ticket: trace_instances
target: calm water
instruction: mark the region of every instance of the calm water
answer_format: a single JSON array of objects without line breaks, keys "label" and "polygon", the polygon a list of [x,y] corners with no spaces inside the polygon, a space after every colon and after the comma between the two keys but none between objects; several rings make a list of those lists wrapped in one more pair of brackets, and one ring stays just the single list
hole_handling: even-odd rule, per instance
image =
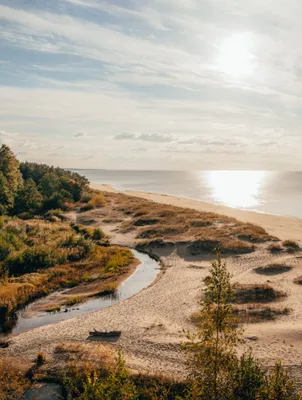
[{"label": "calm water", "polygon": [[146,191],[156,193],[160,193],[194,199],[207,202],[220,204],[235,208],[247,209],[266,213],[298,217],[302,218],[302,172],[243,171],[129,171],[107,170],[76,170],[81,174],[85,175],[92,183],[111,184],[114,188],[123,190]]},{"label": "calm water", "polygon": [[[31,318],[23,318],[24,310],[20,310],[17,314],[17,322],[11,334],[17,334],[42,326],[55,323],[92,312],[97,311],[118,303],[136,294],[143,289],[149,286],[155,279],[160,270],[160,266],[155,260],[151,259],[148,255],[132,250],[136,258],[140,260],[141,263],[133,274],[124,282],[119,287],[116,294],[94,298],[84,303],[71,307],[68,312],[50,313],[41,313],[38,315]],[[44,303],[46,298],[35,301],[35,303]]]}]

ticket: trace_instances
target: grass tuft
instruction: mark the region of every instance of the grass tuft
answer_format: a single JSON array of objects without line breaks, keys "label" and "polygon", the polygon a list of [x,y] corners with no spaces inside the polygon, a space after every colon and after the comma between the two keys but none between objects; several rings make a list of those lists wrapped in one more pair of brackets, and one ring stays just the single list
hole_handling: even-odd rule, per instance
[{"label": "grass tuft", "polygon": [[259,267],[253,270],[258,274],[263,275],[276,275],[288,272],[288,271],[292,270],[292,267],[287,265],[281,264],[273,264],[263,267]]},{"label": "grass tuft", "polygon": [[278,291],[266,284],[238,284],[234,286],[235,296],[234,302],[239,304],[252,303],[262,303],[273,302],[286,297],[286,292]]}]

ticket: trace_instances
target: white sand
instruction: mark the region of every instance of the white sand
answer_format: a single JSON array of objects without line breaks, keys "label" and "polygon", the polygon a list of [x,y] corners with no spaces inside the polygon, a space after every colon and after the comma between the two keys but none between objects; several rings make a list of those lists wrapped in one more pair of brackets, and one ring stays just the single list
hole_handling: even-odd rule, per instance
[{"label": "white sand", "polygon": [[[135,370],[161,372],[176,375],[184,375],[184,357],[179,348],[179,344],[184,340],[183,329],[194,329],[190,321],[190,316],[199,308],[198,303],[201,292],[202,280],[208,273],[209,261],[200,259],[184,260],[175,254],[161,254],[164,262],[168,267],[166,271],[156,283],[133,297],[107,309],[53,325],[39,328],[19,335],[13,339],[13,344],[5,350],[6,354],[23,356],[32,358],[41,349],[50,356],[58,343],[65,340],[86,341],[90,329],[122,329],[121,345],[126,355],[128,365]],[[244,337],[257,336],[257,341],[246,341],[252,347],[256,355],[267,365],[272,365],[279,357],[285,364],[293,367],[295,376],[301,380],[302,340],[302,287],[293,283],[295,277],[302,275],[302,262],[301,253],[277,255],[273,256],[267,251],[260,248],[256,252],[238,257],[227,257],[227,264],[236,281],[242,283],[265,283],[269,280],[274,289],[284,290],[289,296],[279,304],[293,309],[290,315],[280,317],[275,321],[245,326]],[[296,239],[302,244],[302,220],[243,211],[181,198],[147,193],[127,192],[126,193],[158,202],[192,208],[202,211],[213,211],[263,226],[268,232],[283,239]],[[289,272],[273,276],[258,275],[252,270],[256,267],[263,266],[273,262],[285,262],[294,268]],[[110,229],[112,243],[133,243],[133,238],[116,234]],[[92,185],[96,188],[111,191],[111,186]],[[197,266],[205,268],[192,268],[192,264]]]}]

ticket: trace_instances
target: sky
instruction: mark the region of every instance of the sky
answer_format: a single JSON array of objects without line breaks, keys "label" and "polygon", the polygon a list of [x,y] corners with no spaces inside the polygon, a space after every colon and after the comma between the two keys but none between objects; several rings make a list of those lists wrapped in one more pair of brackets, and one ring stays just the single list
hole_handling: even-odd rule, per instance
[{"label": "sky", "polygon": [[48,0],[0,0],[0,142],[9,145],[20,159],[74,168],[143,169],[237,169],[302,170],[302,45],[302,2],[298,0]]}]

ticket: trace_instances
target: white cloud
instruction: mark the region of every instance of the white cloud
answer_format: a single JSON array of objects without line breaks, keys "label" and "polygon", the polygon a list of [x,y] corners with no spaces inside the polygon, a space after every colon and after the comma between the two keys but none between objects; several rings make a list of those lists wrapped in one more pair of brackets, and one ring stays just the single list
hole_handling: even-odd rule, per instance
[{"label": "white cloud", "polygon": [[87,133],[85,132],[78,132],[74,134],[74,137],[77,138],[82,138],[87,136]]},{"label": "white cloud", "polygon": [[[113,149],[122,154],[121,163],[131,163],[139,141],[150,145],[141,166],[152,164],[163,150],[169,152],[172,162],[166,167],[176,165],[182,154],[190,152],[198,165],[199,152],[207,150],[209,154],[242,154],[242,162],[247,162],[246,155],[252,160],[266,152],[277,155],[275,163],[295,165],[301,163],[299,155],[302,150],[300,130],[301,123],[302,53],[298,39],[302,33],[299,17],[302,11],[302,4],[298,0],[280,1],[257,1],[217,0],[214,5],[211,0],[153,0],[149,2],[130,2],[131,7],[122,6],[121,2],[98,0],[61,0],[59,8],[53,7],[51,12],[35,9],[24,4],[21,9],[0,5],[0,19],[6,26],[0,33],[1,40],[16,51],[34,51],[39,53],[39,66],[36,60],[30,65],[16,64],[7,52],[8,60],[0,63],[1,70],[9,77],[7,85],[1,78],[0,95],[0,118],[5,135],[0,133],[1,140],[12,144],[30,157],[38,157],[35,150],[40,149],[41,156],[50,157],[47,152],[50,148],[58,161],[69,163],[77,159],[84,165],[97,167],[99,162],[91,156],[100,143],[105,146],[101,151],[102,159],[110,165],[109,158],[102,157]],[[245,66],[233,45],[232,35],[247,38],[254,44],[246,52],[255,62],[255,71],[248,77],[231,75],[232,63]],[[221,45],[226,40],[227,45],[221,59]],[[19,131],[20,140],[9,133]],[[32,52],[24,59],[24,64],[30,60]],[[89,137],[84,135],[85,130],[89,130]],[[57,62],[64,56],[64,62]]]}]

